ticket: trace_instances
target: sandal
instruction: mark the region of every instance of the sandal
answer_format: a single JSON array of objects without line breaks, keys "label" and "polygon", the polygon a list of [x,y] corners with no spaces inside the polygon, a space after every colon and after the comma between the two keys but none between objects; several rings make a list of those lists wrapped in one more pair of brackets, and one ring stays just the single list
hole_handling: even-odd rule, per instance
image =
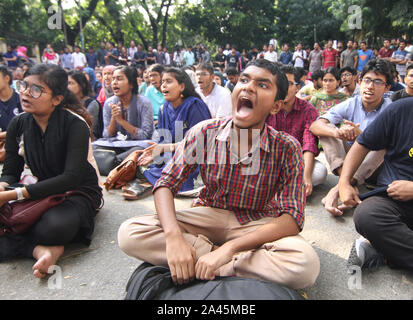
[{"label": "sandal", "polygon": [[153,186],[146,186],[139,183],[138,181],[134,180],[134,181],[122,187],[122,196],[123,196],[125,200],[137,200],[144,197],[148,195],[152,192]]}]

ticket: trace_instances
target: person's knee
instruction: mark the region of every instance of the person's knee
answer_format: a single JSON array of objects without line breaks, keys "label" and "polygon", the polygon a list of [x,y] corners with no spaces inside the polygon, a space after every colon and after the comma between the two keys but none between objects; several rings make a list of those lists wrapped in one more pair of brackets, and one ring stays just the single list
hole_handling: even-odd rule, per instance
[{"label": "person's knee", "polygon": [[130,235],[130,224],[131,224],[130,220],[126,220],[128,221],[123,222],[120,227],[118,231],[118,244],[120,249],[128,255],[131,255],[132,250],[138,245],[132,238]]},{"label": "person's knee", "polygon": [[313,186],[316,186],[321,184],[325,181],[326,181],[328,175],[328,171],[325,165],[318,161],[316,161],[314,165],[313,173],[312,176],[312,180]]},{"label": "person's knee", "polygon": [[33,238],[35,238],[37,243],[44,245],[64,245],[70,243],[76,236],[79,231],[79,220],[74,214],[71,220],[65,219],[60,219],[60,217],[55,215],[51,215],[43,218],[34,228],[33,231]]},{"label": "person's knee", "polygon": [[358,233],[365,235],[371,232],[374,232],[375,228],[375,211],[371,204],[371,199],[367,199],[362,202],[356,209],[353,216],[354,225]]}]

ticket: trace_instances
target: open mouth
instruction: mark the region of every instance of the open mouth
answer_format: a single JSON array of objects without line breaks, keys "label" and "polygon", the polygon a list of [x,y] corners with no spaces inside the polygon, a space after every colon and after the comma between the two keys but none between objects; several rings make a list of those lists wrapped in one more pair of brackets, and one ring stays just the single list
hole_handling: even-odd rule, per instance
[{"label": "open mouth", "polygon": [[237,108],[237,112],[239,116],[243,117],[247,116],[251,114],[253,110],[253,103],[249,98],[245,97],[240,97],[238,100]]},{"label": "open mouth", "polygon": [[365,95],[363,96],[371,97],[375,94],[374,93],[370,91],[366,91],[362,93]]}]

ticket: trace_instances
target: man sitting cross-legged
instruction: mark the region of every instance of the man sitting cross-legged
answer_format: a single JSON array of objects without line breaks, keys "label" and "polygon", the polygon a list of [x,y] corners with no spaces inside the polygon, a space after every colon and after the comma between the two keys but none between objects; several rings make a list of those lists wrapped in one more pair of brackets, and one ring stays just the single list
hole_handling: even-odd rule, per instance
[{"label": "man sitting cross-legged", "polygon": [[[391,100],[387,98],[383,98],[383,94],[388,91],[392,83],[391,65],[388,61],[379,59],[377,60],[373,59],[366,64],[361,75],[360,88],[361,95],[349,99],[335,106],[313,123],[310,128],[313,134],[320,137],[320,141],[323,148],[326,159],[332,172],[340,177],[342,166],[347,153],[355,140],[368,126],[373,120],[391,104]],[[374,177],[383,162],[384,150],[380,150],[369,153],[364,161],[352,178],[352,183],[354,186],[364,184],[366,179]],[[327,195],[322,201],[327,211],[336,216],[343,214],[343,210],[349,207],[344,205],[338,206],[338,187],[337,185],[331,189]]]},{"label": "man sitting cross-legged", "polygon": [[[349,266],[355,265],[364,268],[377,267],[386,261],[389,266],[413,270],[413,131],[412,127],[413,113],[413,98],[404,98],[394,103],[382,113],[376,119],[358,138],[346,157],[339,183],[339,191],[340,197],[344,204],[351,206],[358,205],[353,216],[356,229],[364,238],[356,240],[351,251],[348,261]],[[383,168],[377,180],[378,186],[384,187],[384,191],[361,202],[355,189],[351,185],[350,180],[370,150],[379,150],[386,149]]]},{"label": "man sitting cross-legged", "polygon": [[[211,280],[218,276],[238,276],[268,280],[297,289],[312,285],[318,276],[320,267],[318,256],[310,245],[299,235],[304,223],[305,189],[303,181],[303,168],[302,151],[298,142],[287,134],[276,131],[265,124],[267,117],[279,111],[288,89],[288,84],[285,76],[274,63],[261,59],[250,63],[243,72],[233,92],[233,118],[208,120],[200,123],[189,131],[177,149],[173,159],[169,163],[154,188],[154,197],[157,214],[132,218],[122,224],[118,233],[119,246],[128,255],[156,265],[169,266],[174,282],[179,284],[186,283],[194,279]],[[195,202],[195,207],[176,212],[173,198],[188,175],[195,170],[199,163],[204,186]]]}]

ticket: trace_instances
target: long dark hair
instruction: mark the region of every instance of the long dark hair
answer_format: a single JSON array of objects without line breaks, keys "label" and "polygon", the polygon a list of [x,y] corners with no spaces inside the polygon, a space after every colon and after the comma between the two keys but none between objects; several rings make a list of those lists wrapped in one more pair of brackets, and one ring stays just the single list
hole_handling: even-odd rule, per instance
[{"label": "long dark hair", "polygon": [[137,69],[129,66],[119,66],[114,69],[114,73],[117,70],[119,70],[125,75],[128,80],[129,84],[133,85],[132,86],[132,94],[138,94],[139,92],[139,87],[137,81],[138,76]]},{"label": "long dark hair", "polygon": [[68,75],[64,69],[59,66],[51,64],[36,64],[28,70],[25,76],[27,77],[33,75],[38,76],[40,80],[46,84],[52,91],[53,97],[61,95],[63,96],[63,100],[57,107],[65,108],[70,110],[74,112],[83,118],[88,124],[90,129],[93,127],[93,120],[92,116],[88,113],[86,109],[78,99],[68,88]]},{"label": "long dark hair", "polygon": [[89,96],[91,92],[91,87],[90,83],[87,79],[83,72],[82,72],[78,70],[70,70],[72,71],[68,72],[68,76],[70,76],[81,88],[83,97],[88,96]]},{"label": "long dark hair", "polygon": [[180,69],[172,67],[168,68],[166,68],[163,73],[164,74],[168,73],[171,74],[176,79],[179,84],[184,84],[185,88],[182,93],[185,99],[192,96],[193,97],[197,97],[195,98],[201,99],[200,95],[195,91],[195,88],[188,74],[184,71]]}]

